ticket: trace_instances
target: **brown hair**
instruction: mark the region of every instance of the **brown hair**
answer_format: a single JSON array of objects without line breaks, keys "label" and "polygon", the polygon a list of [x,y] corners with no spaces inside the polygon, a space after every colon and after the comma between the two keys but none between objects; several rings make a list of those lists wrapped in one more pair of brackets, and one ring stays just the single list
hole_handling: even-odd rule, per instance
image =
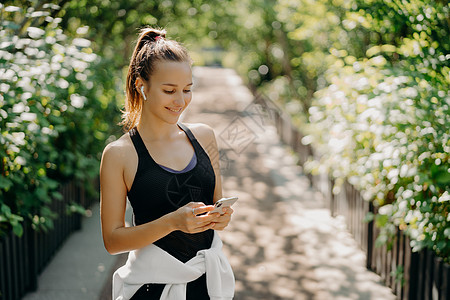
[{"label": "brown hair", "polygon": [[164,60],[169,61],[187,62],[192,63],[191,59],[186,49],[180,44],[173,40],[166,39],[166,31],[162,29],[156,29],[147,27],[141,30],[129,65],[126,84],[126,90],[125,109],[123,113],[121,124],[127,132],[139,123],[143,102],[143,98],[137,89],[135,84],[138,77],[148,82],[155,68],[155,62]]}]

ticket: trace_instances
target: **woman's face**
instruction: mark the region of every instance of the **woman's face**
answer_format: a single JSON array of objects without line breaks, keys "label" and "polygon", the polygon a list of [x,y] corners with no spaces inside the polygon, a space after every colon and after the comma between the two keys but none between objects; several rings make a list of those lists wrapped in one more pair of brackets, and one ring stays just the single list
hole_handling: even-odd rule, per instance
[{"label": "woman's face", "polygon": [[156,62],[154,72],[150,78],[149,83],[145,88],[146,95],[148,100],[144,102],[143,110],[149,112],[154,116],[166,122],[173,124],[177,122],[180,115],[189,104],[192,98],[192,72],[189,62],[160,61]]}]

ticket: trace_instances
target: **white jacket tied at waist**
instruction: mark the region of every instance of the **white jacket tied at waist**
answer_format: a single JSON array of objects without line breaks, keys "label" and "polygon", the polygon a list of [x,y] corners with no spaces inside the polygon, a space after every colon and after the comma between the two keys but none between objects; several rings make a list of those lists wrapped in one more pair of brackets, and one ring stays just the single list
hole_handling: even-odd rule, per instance
[{"label": "white jacket tied at waist", "polygon": [[186,300],[186,284],[197,279],[206,272],[206,277],[208,293],[211,300],[228,300],[232,299],[234,295],[235,281],[232,269],[227,259],[222,251],[222,242],[216,231],[214,237],[211,248],[198,251],[197,255],[185,263],[180,261],[162,249],[152,244],[143,248],[136,250],[130,252],[126,264],[115,271],[113,278],[113,300],[129,300],[141,286],[148,283],[166,284],[161,296],[161,300]]}]

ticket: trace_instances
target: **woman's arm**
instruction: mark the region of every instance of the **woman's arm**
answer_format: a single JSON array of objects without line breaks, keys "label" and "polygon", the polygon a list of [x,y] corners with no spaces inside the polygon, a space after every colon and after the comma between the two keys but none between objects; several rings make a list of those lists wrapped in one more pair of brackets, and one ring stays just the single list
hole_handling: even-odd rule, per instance
[{"label": "woman's arm", "polygon": [[214,227],[215,223],[210,222],[214,219],[213,215],[194,216],[192,212],[192,208],[196,208],[195,212],[198,214],[212,210],[212,206],[206,206],[202,203],[190,203],[169,214],[165,215],[158,219],[148,223],[132,227],[125,227],[125,217],[127,190],[124,178],[125,166],[129,157],[129,152],[122,143],[118,141],[107,146],[103,153],[100,169],[101,201],[100,203],[102,232],[104,244],[107,251],[112,254],[116,254],[144,247],[160,239],[173,231],[178,230],[190,233],[200,232]]},{"label": "woman's arm", "polygon": [[[213,200],[215,204],[215,202],[223,197],[222,188],[222,184],[220,168],[220,156],[214,132],[212,128],[204,124],[193,124],[191,129],[196,136],[200,143],[207,153],[209,157],[214,170],[215,176],[215,187]],[[222,230],[227,227],[231,219],[232,212],[234,212],[232,208],[224,208],[224,214],[219,216],[212,221],[215,223],[214,230]]]}]

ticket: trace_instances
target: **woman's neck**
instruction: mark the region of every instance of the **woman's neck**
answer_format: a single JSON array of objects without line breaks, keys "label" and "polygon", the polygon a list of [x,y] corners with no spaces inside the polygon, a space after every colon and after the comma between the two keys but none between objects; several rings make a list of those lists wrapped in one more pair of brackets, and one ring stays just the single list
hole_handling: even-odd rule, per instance
[{"label": "woman's neck", "polygon": [[180,131],[179,127],[175,124],[171,124],[160,120],[156,120],[153,118],[142,118],[137,126],[138,131],[144,140],[152,140],[156,141],[161,140],[166,140],[174,138],[179,135]]}]

